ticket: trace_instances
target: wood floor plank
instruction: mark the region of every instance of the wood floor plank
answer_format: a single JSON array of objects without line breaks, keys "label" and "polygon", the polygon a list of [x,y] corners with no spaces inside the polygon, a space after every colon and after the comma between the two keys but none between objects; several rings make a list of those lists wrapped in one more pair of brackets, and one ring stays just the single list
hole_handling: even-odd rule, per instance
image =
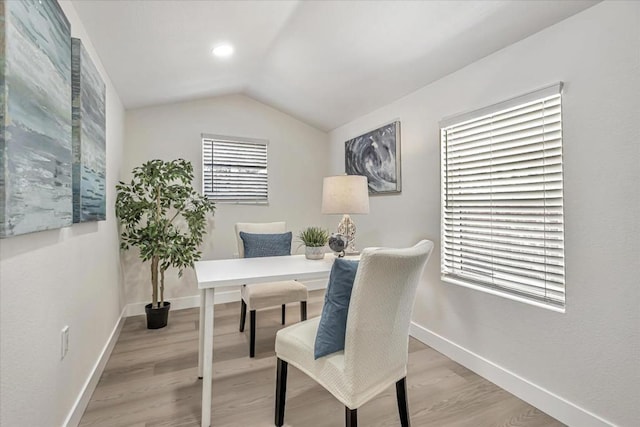
[{"label": "wood floor plank", "polygon": [[[128,318],[80,424],[84,426],[109,427],[195,427],[200,425],[201,381],[197,379],[198,309],[171,311],[168,327],[160,330],[147,330],[144,315]],[[561,423],[416,340],[410,339],[407,384],[412,426],[490,427],[559,427]],[[238,332],[240,306],[238,302],[216,305],[215,315],[212,412],[215,426],[238,427],[273,427],[275,380],[274,336],[280,328],[280,307],[259,311],[257,317],[256,358],[248,358],[249,331]],[[343,426],[344,408],[330,393],[295,368],[290,368],[288,381],[285,426],[324,427]],[[394,387],[390,387],[358,410],[360,425],[368,427],[394,427],[399,425]],[[323,302],[323,291],[313,291],[310,296],[308,307],[309,318],[320,315]],[[299,321],[299,305],[291,304],[287,310],[287,326]]]}]

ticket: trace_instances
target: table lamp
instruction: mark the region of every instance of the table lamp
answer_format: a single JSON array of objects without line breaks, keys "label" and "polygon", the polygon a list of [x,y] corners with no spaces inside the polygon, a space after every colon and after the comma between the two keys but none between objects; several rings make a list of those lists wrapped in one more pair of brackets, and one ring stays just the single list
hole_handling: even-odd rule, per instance
[{"label": "table lamp", "polygon": [[352,253],[356,253],[355,242],[355,235],[356,229],[355,224],[351,219],[349,214],[369,214],[369,199],[367,177],[358,175],[340,175],[336,176],[324,177],[323,184],[322,214],[343,214],[343,217],[338,226],[338,232],[346,237],[348,241],[348,245],[346,249],[347,254]]}]

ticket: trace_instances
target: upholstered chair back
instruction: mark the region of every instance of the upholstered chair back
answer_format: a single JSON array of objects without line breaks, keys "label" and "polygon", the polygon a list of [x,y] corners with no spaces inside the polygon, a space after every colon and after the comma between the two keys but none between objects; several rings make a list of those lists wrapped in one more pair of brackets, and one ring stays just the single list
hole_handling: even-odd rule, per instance
[{"label": "upholstered chair back", "polygon": [[362,251],[360,262],[356,275],[349,307],[345,340],[344,359],[344,373],[350,377],[346,380],[352,384],[353,392],[363,398],[378,384],[385,381],[394,382],[406,376],[406,366],[408,354],[408,335],[412,311],[417,287],[428,259],[433,249],[433,242],[424,240],[412,247],[401,249],[369,248]]},{"label": "upholstered chair back", "polygon": [[237,242],[239,258],[244,258],[244,244],[242,239],[240,236],[240,232],[259,234],[269,234],[282,233],[286,232],[286,222],[271,222],[269,223],[235,223],[235,231]]}]

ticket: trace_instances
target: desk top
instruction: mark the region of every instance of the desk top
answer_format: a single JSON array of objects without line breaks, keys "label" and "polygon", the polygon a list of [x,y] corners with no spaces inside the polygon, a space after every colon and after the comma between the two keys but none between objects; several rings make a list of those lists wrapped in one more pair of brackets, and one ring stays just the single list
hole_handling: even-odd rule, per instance
[{"label": "desk top", "polygon": [[335,258],[334,254],[326,254],[323,260],[309,260],[303,255],[251,258],[243,258],[199,261],[195,262],[194,266],[198,282],[198,288],[203,289],[263,282],[298,279],[299,280],[308,280],[318,278],[327,277],[331,270]]}]

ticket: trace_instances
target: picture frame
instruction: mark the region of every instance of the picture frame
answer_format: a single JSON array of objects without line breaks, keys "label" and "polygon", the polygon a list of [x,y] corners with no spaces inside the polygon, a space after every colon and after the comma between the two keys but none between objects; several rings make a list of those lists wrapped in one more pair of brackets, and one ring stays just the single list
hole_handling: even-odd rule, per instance
[{"label": "picture frame", "polygon": [[400,138],[400,121],[393,121],[345,142],[345,174],[350,175],[362,175],[367,177],[370,195],[397,193],[401,193],[401,161]]},{"label": "picture frame", "polygon": [[105,107],[106,87],[99,72],[92,61],[81,40],[77,38],[72,38],[72,147],[73,157],[72,170],[73,208],[73,219],[74,223],[106,220],[106,112]]},{"label": "picture frame", "polygon": [[0,7],[0,211],[0,238],[66,227],[72,225],[72,151],[71,26],[57,0],[47,1],[3,1]]}]

